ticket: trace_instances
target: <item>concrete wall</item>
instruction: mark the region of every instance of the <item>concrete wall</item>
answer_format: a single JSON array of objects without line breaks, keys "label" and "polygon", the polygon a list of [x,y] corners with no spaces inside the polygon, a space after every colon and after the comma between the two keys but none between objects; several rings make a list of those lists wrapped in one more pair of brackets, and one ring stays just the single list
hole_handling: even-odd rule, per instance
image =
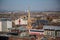
[{"label": "concrete wall", "polygon": [[0,21],[0,31],[8,31],[8,28],[12,28],[12,21]]},{"label": "concrete wall", "polygon": [[7,27],[7,22],[6,21],[2,21],[2,31],[7,31],[8,30]]},{"label": "concrete wall", "polygon": [[7,21],[7,28],[12,28],[12,21]]}]

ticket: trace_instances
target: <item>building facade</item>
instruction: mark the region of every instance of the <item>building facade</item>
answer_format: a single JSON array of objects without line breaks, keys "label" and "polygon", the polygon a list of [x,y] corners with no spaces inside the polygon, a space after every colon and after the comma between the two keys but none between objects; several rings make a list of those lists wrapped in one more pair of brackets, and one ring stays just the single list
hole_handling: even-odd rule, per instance
[{"label": "building facade", "polygon": [[45,35],[50,38],[52,38],[58,40],[60,39],[60,26],[44,26],[44,35]]},{"label": "building facade", "polygon": [[22,18],[17,18],[19,19],[15,20],[15,25],[27,25],[27,20],[26,20]]},{"label": "building facade", "polygon": [[0,20],[0,31],[6,31],[4,32],[9,31],[10,28],[12,28],[12,21],[10,19],[2,18]]}]

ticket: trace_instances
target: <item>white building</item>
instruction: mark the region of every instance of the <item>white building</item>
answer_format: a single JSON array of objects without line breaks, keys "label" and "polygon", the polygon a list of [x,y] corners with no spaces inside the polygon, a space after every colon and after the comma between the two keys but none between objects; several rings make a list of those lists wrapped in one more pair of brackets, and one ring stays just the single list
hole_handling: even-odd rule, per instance
[{"label": "white building", "polygon": [[52,22],[56,22],[54,23],[60,22],[60,19],[53,19]]},{"label": "white building", "polygon": [[10,31],[7,29],[12,28],[12,21],[9,19],[4,18],[0,18],[0,31]]},{"label": "white building", "polygon": [[43,34],[48,35],[54,38],[56,37],[60,37],[60,26],[54,26],[50,25],[52,26],[45,25],[43,26],[44,32],[45,33]]},{"label": "white building", "polygon": [[22,18],[18,18],[20,19],[15,20],[15,25],[27,25],[27,20]]}]

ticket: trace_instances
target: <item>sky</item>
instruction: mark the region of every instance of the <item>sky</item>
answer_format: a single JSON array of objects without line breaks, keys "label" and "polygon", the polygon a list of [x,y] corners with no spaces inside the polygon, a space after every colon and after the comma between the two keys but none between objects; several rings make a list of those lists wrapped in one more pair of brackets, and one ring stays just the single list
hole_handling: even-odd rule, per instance
[{"label": "sky", "polygon": [[0,12],[2,10],[15,11],[24,11],[28,9],[28,8],[32,11],[60,11],[60,0],[0,0]]}]

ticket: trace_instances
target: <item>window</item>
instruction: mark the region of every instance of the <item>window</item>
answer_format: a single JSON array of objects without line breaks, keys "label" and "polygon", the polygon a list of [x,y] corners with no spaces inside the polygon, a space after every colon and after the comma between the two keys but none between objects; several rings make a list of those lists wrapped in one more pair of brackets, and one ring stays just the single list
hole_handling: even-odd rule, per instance
[{"label": "window", "polygon": [[45,31],[45,35],[53,37],[55,37],[55,31]]},{"label": "window", "polygon": [[57,37],[60,37],[60,32],[57,32]]},{"label": "window", "polygon": [[47,35],[47,31],[45,31],[45,35]]},{"label": "window", "polygon": [[50,35],[50,31],[49,32],[48,30],[47,35]]},{"label": "window", "polygon": [[55,31],[51,31],[51,37],[55,37]]}]

